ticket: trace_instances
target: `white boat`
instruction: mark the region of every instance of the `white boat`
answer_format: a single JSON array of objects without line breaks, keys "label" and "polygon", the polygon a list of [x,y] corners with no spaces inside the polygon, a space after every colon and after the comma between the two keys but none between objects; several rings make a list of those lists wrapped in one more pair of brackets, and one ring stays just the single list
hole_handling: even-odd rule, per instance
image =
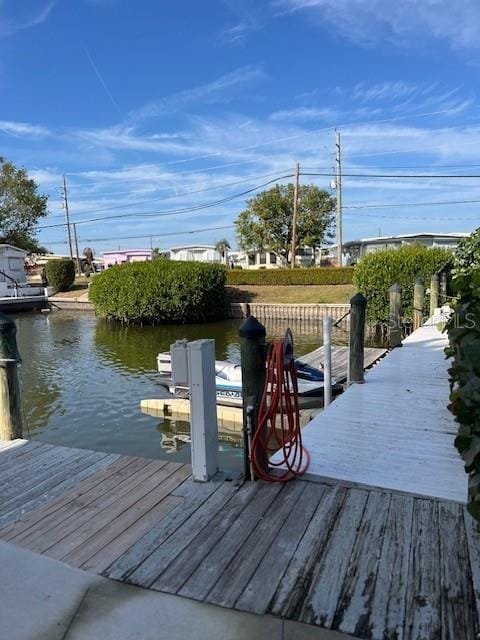
[{"label": "white boat", "polygon": [[[241,365],[219,360],[215,362],[217,404],[229,406],[242,406],[242,382]],[[296,359],[295,363],[297,371],[299,403],[302,408],[317,406],[321,406],[323,402],[324,380],[323,371]],[[169,352],[158,353],[157,360],[157,367],[160,374],[159,383],[177,397],[189,398],[189,392],[188,387],[174,385],[172,380],[171,357]],[[332,379],[332,392],[337,393],[344,389]]]}]

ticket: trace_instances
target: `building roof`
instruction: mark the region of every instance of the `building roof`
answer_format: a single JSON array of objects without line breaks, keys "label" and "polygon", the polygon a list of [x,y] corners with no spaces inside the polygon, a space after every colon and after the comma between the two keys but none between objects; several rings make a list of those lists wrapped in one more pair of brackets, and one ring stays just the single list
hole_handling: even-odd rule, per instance
[{"label": "building roof", "polygon": [[104,251],[103,253],[104,257],[106,255],[131,254],[132,253],[151,253],[154,251],[153,250],[149,248],[150,249],[132,249],[116,250]]},{"label": "building roof", "polygon": [[437,238],[450,239],[454,240],[469,236],[471,234],[467,232],[441,233],[429,232],[424,232],[422,233],[416,233],[386,236],[382,236],[353,240],[344,242],[343,246],[372,242],[384,242],[407,239],[418,238]]},{"label": "building roof", "polygon": [[168,250],[173,251],[185,250],[204,249],[208,249],[215,250],[215,246],[213,245],[200,245],[196,244],[198,245],[187,245],[172,247]]},{"label": "building roof", "polygon": [[10,244],[4,243],[0,243],[0,249],[3,248],[11,248],[26,255],[28,254],[28,251],[25,250]]}]

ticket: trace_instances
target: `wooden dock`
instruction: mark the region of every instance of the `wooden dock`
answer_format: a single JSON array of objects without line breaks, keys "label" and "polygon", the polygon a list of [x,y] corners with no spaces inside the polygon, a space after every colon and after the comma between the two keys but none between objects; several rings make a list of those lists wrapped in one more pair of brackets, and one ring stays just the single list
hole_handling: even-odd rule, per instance
[{"label": "wooden dock", "polygon": [[285,484],[245,483],[221,474],[209,483],[192,483],[188,465],[53,446],[33,441],[0,442],[0,539],[116,580],[233,609],[283,617],[368,640],[433,640],[437,638],[471,640],[479,630],[480,600],[480,531],[461,503],[452,501],[423,498],[377,489],[353,488],[336,484],[300,480]]},{"label": "wooden dock", "polygon": [[311,454],[311,463],[308,472],[308,478],[342,483],[354,486],[381,488],[420,496],[441,498],[465,503],[467,498],[467,480],[462,461],[453,444],[458,427],[447,408],[449,392],[447,369],[448,365],[444,352],[447,341],[446,335],[436,328],[438,318],[433,323],[420,328],[403,341],[403,346],[394,350],[366,375],[366,384],[352,386],[306,426],[302,433],[304,444]]},{"label": "wooden dock", "polygon": [[[347,378],[349,355],[349,350],[348,346],[332,345],[331,349],[332,369],[332,376],[337,382],[341,383],[345,382]],[[371,347],[364,347],[364,369],[367,370],[377,363],[387,353],[387,349]],[[322,346],[313,351],[298,358],[301,361],[317,368],[323,368],[324,360],[324,347]]]}]

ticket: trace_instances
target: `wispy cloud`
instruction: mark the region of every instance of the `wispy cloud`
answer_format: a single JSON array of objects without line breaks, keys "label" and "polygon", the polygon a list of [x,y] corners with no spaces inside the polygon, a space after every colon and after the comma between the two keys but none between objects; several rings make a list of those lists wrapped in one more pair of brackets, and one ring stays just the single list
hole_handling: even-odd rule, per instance
[{"label": "wispy cloud", "polygon": [[233,15],[235,20],[235,25],[224,28],[216,34],[216,40],[218,44],[244,44],[250,35],[262,29],[264,25],[264,21],[260,16],[260,11],[261,7],[258,3],[248,2],[245,0],[224,0],[224,3]]},{"label": "wispy cloud", "polygon": [[148,103],[141,108],[130,112],[129,116],[132,121],[138,121],[159,116],[179,109],[188,105],[200,103],[205,104],[226,103],[233,99],[238,89],[255,83],[266,78],[264,71],[259,66],[244,66],[220,77],[209,83],[189,89],[184,90]]},{"label": "wispy cloud", "polygon": [[42,138],[52,134],[51,130],[43,126],[27,123],[12,121],[0,121],[0,131],[11,136],[33,138]]},{"label": "wispy cloud", "polygon": [[6,17],[0,18],[0,36],[6,37],[14,34],[19,31],[29,29],[45,22],[56,5],[58,0],[51,0],[43,6],[40,10],[32,15],[21,18],[14,19]]},{"label": "wispy cloud", "polygon": [[354,87],[353,94],[354,98],[363,102],[390,100],[404,98],[418,92],[418,87],[401,81],[386,81],[381,83],[369,84],[363,82],[358,84]]},{"label": "wispy cloud", "polygon": [[420,46],[427,39],[445,40],[454,50],[480,50],[480,3],[476,0],[459,0],[453,5],[451,0],[405,0],[401,2],[385,2],[385,0],[330,0],[274,0],[273,5],[277,10],[288,12],[310,11],[318,16],[319,20],[327,22],[346,37],[356,42],[365,43],[377,43],[387,40],[401,46],[414,43]]},{"label": "wispy cloud", "polygon": [[268,117],[274,121],[331,121],[336,119],[339,115],[338,109],[328,108],[299,107],[299,108],[275,111]]}]

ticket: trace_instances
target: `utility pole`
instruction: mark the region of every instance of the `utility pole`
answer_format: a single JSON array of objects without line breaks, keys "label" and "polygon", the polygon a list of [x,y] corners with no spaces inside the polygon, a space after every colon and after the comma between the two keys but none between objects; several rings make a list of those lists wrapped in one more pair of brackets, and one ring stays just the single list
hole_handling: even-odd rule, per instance
[{"label": "utility pole", "polygon": [[74,237],[76,252],[76,257],[77,275],[81,277],[81,265],[79,251],[78,243],[77,228],[77,224],[73,222]]},{"label": "utility pole", "polygon": [[63,187],[64,205],[66,221],[67,231],[68,242],[69,246],[70,258],[73,260],[72,242],[69,215],[68,203],[67,188],[65,174],[63,177]]},{"label": "utility pole", "polygon": [[342,233],[342,185],[341,162],[341,143],[340,132],[336,130],[336,189],[337,217],[336,221],[337,227],[337,258],[338,266],[342,268],[342,246],[343,242]]},{"label": "utility pole", "polygon": [[296,241],[297,229],[298,207],[299,185],[300,165],[297,161],[295,169],[295,180],[294,184],[293,205],[292,231],[291,252],[291,268],[295,268],[296,264]]}]

